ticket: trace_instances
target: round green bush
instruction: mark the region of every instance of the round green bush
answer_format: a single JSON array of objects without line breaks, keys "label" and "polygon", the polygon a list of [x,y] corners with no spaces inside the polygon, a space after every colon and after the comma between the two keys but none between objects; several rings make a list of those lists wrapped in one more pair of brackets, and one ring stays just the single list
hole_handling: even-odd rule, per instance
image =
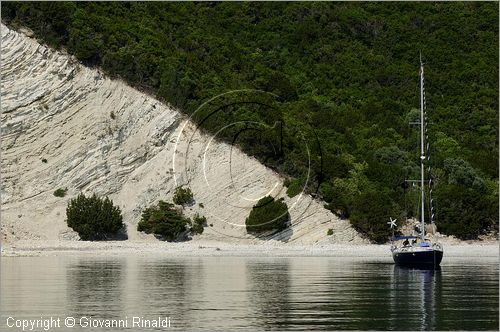
[{"label": "round green bush", "polygon": [[107,197],[101,198],[94,194],[90,197],[86,197],[83,193],[70,200],[66,209],[67,225],[79,234],[81,240],[105,240],[117,236],[124,228],[123,220],[120,208],[113,205],[113,202]]},{"label": "round green bush", "polygon": [[187,205],[193,203],[193,195],[192,191],[188,188],[178,187],[175,191],[173,198],[173,202],[178,205]]},{"label": "round green bush", "polygon": [[181,236],[188,230],[188,227],[191,223],[190,219],[185,217],[177,210],[173,204],[159,200],[158,204],[147,208],[143,211],[141,220],[138,224],[138,231],[144,232],[148,234],[153,234],[168,241],[179,240]]},{"label": "round green bush", "polygon": [[191,228],[191,233],[194,234],[202,234],[204,230],[204,228],[207,224],[206,217],[198,215],[196,215],[193,219],[193,224]]},{"label": "round green bush", "polygon": [[301,191],[302,193],[303,187],[301,186],[301,182],[299,179],[295,179],[293,180],[288,182],[287,185],[287,190],[286,192],[289,197],[292,198],[299,194]]},{"label": "round green bush", "polygon": [[247,233],[255,233],[257,234],[262,232],[275,230],[276,231],[280,231],[286,228],[288,225],[290,218],[287,206],[283,201],[283,199],[277,200],[270,196],[266,196],[258,201],[258,202],[252,209],[249,216],[245,221]]},{"label": "round green bush", "polygon": [[56,190],[55,190],[53,194],[54,196],[59,197],[64,197],[66,194],[68,189],[66,188],[62,189],[64,188],[60,188]]}]

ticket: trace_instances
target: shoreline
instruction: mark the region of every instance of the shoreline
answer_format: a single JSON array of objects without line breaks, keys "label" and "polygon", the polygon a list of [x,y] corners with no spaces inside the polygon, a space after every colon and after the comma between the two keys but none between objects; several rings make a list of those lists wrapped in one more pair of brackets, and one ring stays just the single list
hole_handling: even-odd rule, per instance
[{"label": "shoreline", "polygon": [[[187,242],[174,243],[164,242],[116,241],[97,242],[83,241],[22,241],[11,244],[1,244],[1,257],[54,256],[76,254],[102,256],[131,255],[153,255],[165,257],[216,257],[233,256],[250,257],[254,256],[275,257],[321,257],[382,258],[391,258],[389,244],[328,244],[308,245],[280,243],[276,241],[259,244],[239,244],[215,241],[192,240]],[[499,258],[499,241],[476,241],[472,243],[465,242],[449,244],[443,243],[446,257],[466,258],[471,257],[480,257]]]}]

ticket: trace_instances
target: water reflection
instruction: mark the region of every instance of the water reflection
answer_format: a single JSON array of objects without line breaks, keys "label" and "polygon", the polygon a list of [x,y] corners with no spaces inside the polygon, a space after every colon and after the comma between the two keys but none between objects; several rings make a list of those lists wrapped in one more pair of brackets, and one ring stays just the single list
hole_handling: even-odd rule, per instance
[{"label": "water reflection", "polygon": [[[392,277],[389,284],[391,285],[390,304],[390,310],[396,319],[392,319],[390,329],[405,328],[409,328],[409,324],[398,317],[402,309],[412,313],[411,316],[414,320],[411,325],[418,326],[418,330],[430,330],[435,329],[435,315],[440,305],[435,302],[440,298],[441,274],[441,270],[408,268],[404,267],[399,267],[394,265]],[[402,317],[405,321],[408,317]]]},{"label": "water reflection", "polygon": [[[200,275],[196,270],[198,269],[196,265],[192,265],[190,270],[182,262],[174,261],[137,261],[138,268],[137,283],[136,285],[139,297],[136,306],[130,310],[130,315],[150,316],[164,316],[177,317],[184,316],[186,310],[185,306],[191,300],[190,295],[193,277],[192,273]],[[146,313],[143,308],[149,308]],[[184,317],[186,321],[189,321],[188,317]]]},{"label": "water reflection", "polygon": [[263,329],[269,329],[274,326],[278,326],[283,329],[289,328],[288,320],[291,312],[290,289],[290,282],[289,259],[275,260],[249,260],[246,264],[246,274],[249,291],[250,309],[256,310],[254,314],[259,327]]},{"label": "water reflection", "polygon": [[499,307],[498,260],[496,260],[493,266],[483,263],[482,259],[474,259],[476,261],[464,264],[456,263],[451,266],[444,266],[442,269],[442,279],[440,283],[441,294],[437,298],[436,309],[436,326],[456,325],[460,330],[475,330],[482,329],[499,330]]},{"label": "water reflection", "polygon": [[439,271],[407,269],[383,262],[371,262],[359,259],[318,257],[278,258],[222,257],[178,258],[142,256],[98,258],[78,256],[50,257],[1,258],[0,314],[29,318],[52,315],[67,316],[88,316],[108,318],[170,316],[174,329],[231,330],[236,329],[295,330],[498,330],[498,259],[451,260]]},{"label": "water reflection", "polygon": [[[109,318],[120,318],[122,314],[123,293],[127,290],[123,286],[123,271],[126,265],[126,260],[122,258],[120,259],[115,258],[98,260],[90,258],[84,258],[77,261],[68,263],[65,269],[66,273],[67,297],[67,308],[69,316],[87,316]],[[105,311],[101,310],[106,307]]]}]

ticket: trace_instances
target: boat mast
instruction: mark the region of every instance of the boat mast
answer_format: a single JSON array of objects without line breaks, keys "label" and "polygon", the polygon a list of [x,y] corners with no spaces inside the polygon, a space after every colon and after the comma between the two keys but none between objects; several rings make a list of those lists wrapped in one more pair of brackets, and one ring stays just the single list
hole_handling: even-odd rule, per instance
[{"label": "boat mast", "polygon": [[425,153],[424,146],[425,148],[424,141],[424,70],[421,55],[420,53],[420,63],[421,67],[420,68],[420,116],[421,138],[421,154],[420,158],[421,166],[421,178],[420,182],[421,190],[421,241],[425,241],[425,198],[424,175],[424,167]]}]

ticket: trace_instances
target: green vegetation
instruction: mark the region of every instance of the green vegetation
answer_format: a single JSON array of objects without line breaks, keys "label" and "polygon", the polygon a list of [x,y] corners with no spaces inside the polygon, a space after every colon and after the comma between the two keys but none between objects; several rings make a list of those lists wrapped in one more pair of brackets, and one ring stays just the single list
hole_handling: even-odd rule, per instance
[{"label": "green vegetation", "polygon": [[157,236],[168,241],[175,241],[187,239],[188,231],[192,234],[202,234],[207,223],[206,217],[196,214],[192,221],[183,215],[182,210],[177,209],[174,204],[159,200],[158,204],[146,208],[142,213],[141,221],[138,224],[138,231]]},{"label": "green vegetation", "polygon": [[267,231],[280,231],[285,229],[288,225],[290,218],[287,206],[282,200],[274,200],[274,198],[270,196],[266,196],[258,201],[258,203],[254,206],[245,222],[247,232],[249,233],[258,234]]},{"label": "green vegetation", "polygon": [[439,174],[442,183],[435,197],[436,204],[436,208],[440,213],[440,231],[446,234],[454,234],[460,238],[465,239],[474,239],[483,234],[485,229],[492,229],[498,233],[498,213],[499,209],[498,200],[498,183],[481,177],[477,172],[469,163],[459,159],[446,159],[444,162],[444,171]]},{"label": "green vegetation", "polygon": [[299,194],[302,190],[302,187],[300,181],[297,179],[295,179],[291,181],[286,181],[285,184],[287,186],[287,190],[286,192],[289,197],[292,198]]},{"label": "green vegetation", "polygon": [[66,188],[62,189],[64,188],[60,188],[56,190],[55,190],[53,194],[54,196],[59,197],[65,197],[66,194],[68,189]]},{"label": "green vegetation", "polygon": [[204,230],[204,228],[207,224],[207,222],[206,217],[197,215],[193,218],[193,223],[191,229],[191,233],[194,234],[202,234]]},{"label": "green vegetation", "polygon": [[328,229],[327,232],[328,237],[329,236],[333,235],[333,229]]},{"label": "green vegetation", "polygon": [[[414,120],[418,103],[418,55],[421,50],[426,66],[426,85],[435,197],[436,219],[439,231],[465,238],[473,238],[498,226],[498,4],[494,2],[292,2],[204,3],[182,2],[3,2],[2,19],[11,26],[26,25],[43,41],[56,48],[64,47],[87,65],[101,67],[109,76],[124,78],[129,84],[158,96],[189,115],[211,97],[231,90],[248,88],[269,91],[279,96],[277,101],[255,104],[247,103],[257,96],[238,95],[240,104],[224,107],[206,122],[198,115],[194,117],[207,131],[215,132],[225,124],[246,120],[264,123],[271,127],[278,121],[286,125],[279,138],[273,131],[247,131],[238,137],[237,143],[244,151],[293,180],[287,191],[290,197],[297,193],[297,185],[304,182],[309,165],[302,133],[311,152],[311,173],[307,189],[325,200],[329,209],[345,218],[350,218],[354,226],[378,243],[387,239],[390,231],[384,222],[391,216],[404,215],[407,205],[408,217],[415,216],[417,203],[408,203],[413,194],[403,180],[418,178],[418,160],[417,131],[408,123]],[[229,142],[244,128],[242,124],[219,133],[218,137]],[[208,113],[232,101],[224,99],[208,106]],[[279,153],[269,147],[269,142],[280,147]]]},{"label": "green vegetation", "polygon": [[67,225],[77,232],[82,240],[105,240],[116,237],[124,228],[120,207],[113,206],[113,202],[107,197],[103,199],[95,195],[87,198],[84,194],[80,194],[75,198],[70,200],[66,209]]},{"label": "green vegetation", "polygon": [[49,161],[45,158],[43,158],[40,160],[44,163],[47,163]]},{"label": "green vegetation", "polygon": [[397,216],[397,208],[387,193],[380,193],[372,191],[368,191],[362,193],[355,198],[353,202],[353,211],[350,216],[350,220],[353,226],[359,231],[365,234],[373,241],[377,243],[384,243],[387,239],[385,232],[387,228],[387,216]]},{"label": "green vegetation", "polygon": [[181,212],[177,210],[173,204],[166,202],[160,200],[157,205],[154,205],[145,209],[142,213],[141,221],[138,224],[138,231],[144,232],[148,234],[153,234],[168,241],[173,241],[180,240],[186,233],[191,222],[189,218],[185,218]]},{"label": "green vegetation", "polygon": [[193,195],[192,191],[188,188],[179,187],[175,189],[175,192],[173,198],[173,202],[178,205],[188,205],[193,203]]}]

